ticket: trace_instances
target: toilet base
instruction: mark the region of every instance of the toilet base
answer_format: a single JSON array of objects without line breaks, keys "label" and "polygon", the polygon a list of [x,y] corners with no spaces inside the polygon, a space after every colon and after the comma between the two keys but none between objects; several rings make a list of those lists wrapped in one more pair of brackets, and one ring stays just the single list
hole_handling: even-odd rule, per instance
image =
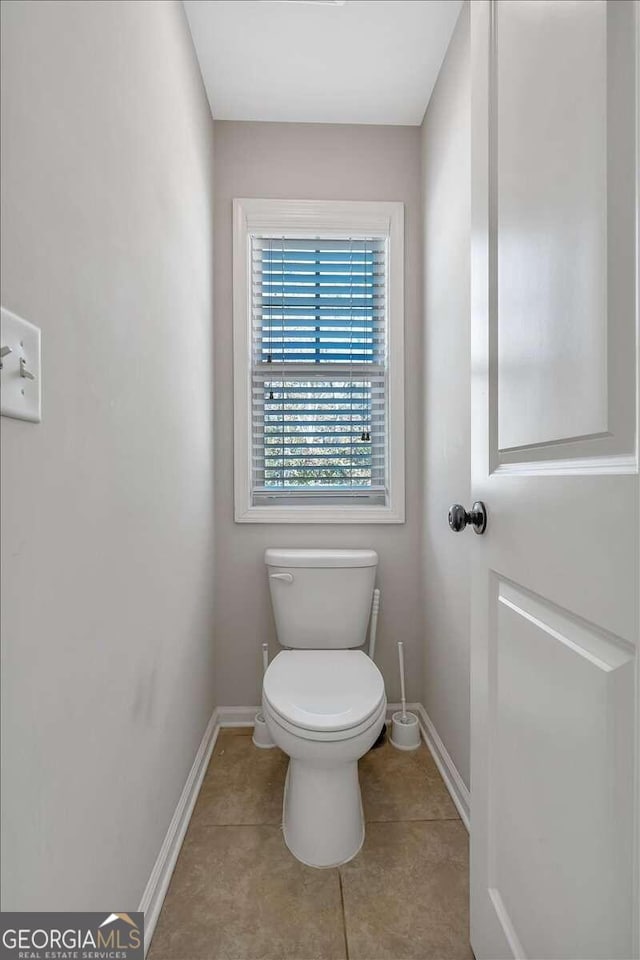
[{"label": "toilet base", "polygon": [[285,785],[283,808],[283,834],[286,845],[295,858],[307,865],[318,868],[329,868],[348,862],[359,852],[364,841],[365,831],[359,781],[357,760],[330,765],[290,758]]}]

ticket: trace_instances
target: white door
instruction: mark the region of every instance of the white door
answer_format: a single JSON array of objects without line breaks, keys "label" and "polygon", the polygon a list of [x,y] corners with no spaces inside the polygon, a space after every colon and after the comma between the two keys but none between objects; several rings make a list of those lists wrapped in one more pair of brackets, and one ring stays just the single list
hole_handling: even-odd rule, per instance
[{"label": "white door", "polygon": [[482,537],[465,531],[472,554],[472,599],[471,942],[478,958],[626,958],[638,956],[637,679],[639,576],[639,497],[637,451],[637,139],[638,9],[635,0],[472,0],[472,491],[488,508],[488,528]]}]

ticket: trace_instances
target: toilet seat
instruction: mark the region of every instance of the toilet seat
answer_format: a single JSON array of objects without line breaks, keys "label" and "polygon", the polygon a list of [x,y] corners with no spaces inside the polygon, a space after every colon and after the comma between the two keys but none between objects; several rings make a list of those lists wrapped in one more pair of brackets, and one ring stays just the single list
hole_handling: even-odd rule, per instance
[{"label": "toilet seat", "polygon": [[271,663],[264,676],[263,691],[264,706],[271,712],[273,720],[292,733],[304,739],[332,741],[348,739],[358,735],[379,720],[380,712],[385,710],[386,702],[383,677],[374,662],[361,651],[349,649],[326,650],[289,650],[279,653]]}]

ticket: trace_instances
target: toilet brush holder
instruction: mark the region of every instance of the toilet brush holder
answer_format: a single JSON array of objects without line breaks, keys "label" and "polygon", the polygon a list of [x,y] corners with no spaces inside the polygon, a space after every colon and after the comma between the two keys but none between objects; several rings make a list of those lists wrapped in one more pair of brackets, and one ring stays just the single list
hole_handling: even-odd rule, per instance
[{"label": "toilet brush holder", "polygon": [[392,714],[392,726],[390,738],[390,742],[396,749],[408,751],[417,749],[420,745],[421,740],[419,723],[416,714],[408,711],[405,713],[399,711]]},{"label": "toilet brush holder", "polygon": [[252,739],[255,746],[262,749],[268,749],[276,746],[272,739],[266,724],[263,713],[259,712],[255,715],[254,724],[253,735]]}]

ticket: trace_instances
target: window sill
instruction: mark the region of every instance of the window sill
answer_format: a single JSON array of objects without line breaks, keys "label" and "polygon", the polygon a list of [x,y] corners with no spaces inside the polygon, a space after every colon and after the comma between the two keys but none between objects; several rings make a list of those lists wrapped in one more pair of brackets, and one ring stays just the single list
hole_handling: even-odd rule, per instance
[{"label": "window sill", "polygon": [[400,524],[405,523],[404,508],[399,509],[391,506],[368,506],[304,505],[296,506],[249,506],[245,510],[235,509],[235,523],[268,523],[272,524],[287,523],[312,524],[316,523],[331,524],[376,524],[381,523]]}]

